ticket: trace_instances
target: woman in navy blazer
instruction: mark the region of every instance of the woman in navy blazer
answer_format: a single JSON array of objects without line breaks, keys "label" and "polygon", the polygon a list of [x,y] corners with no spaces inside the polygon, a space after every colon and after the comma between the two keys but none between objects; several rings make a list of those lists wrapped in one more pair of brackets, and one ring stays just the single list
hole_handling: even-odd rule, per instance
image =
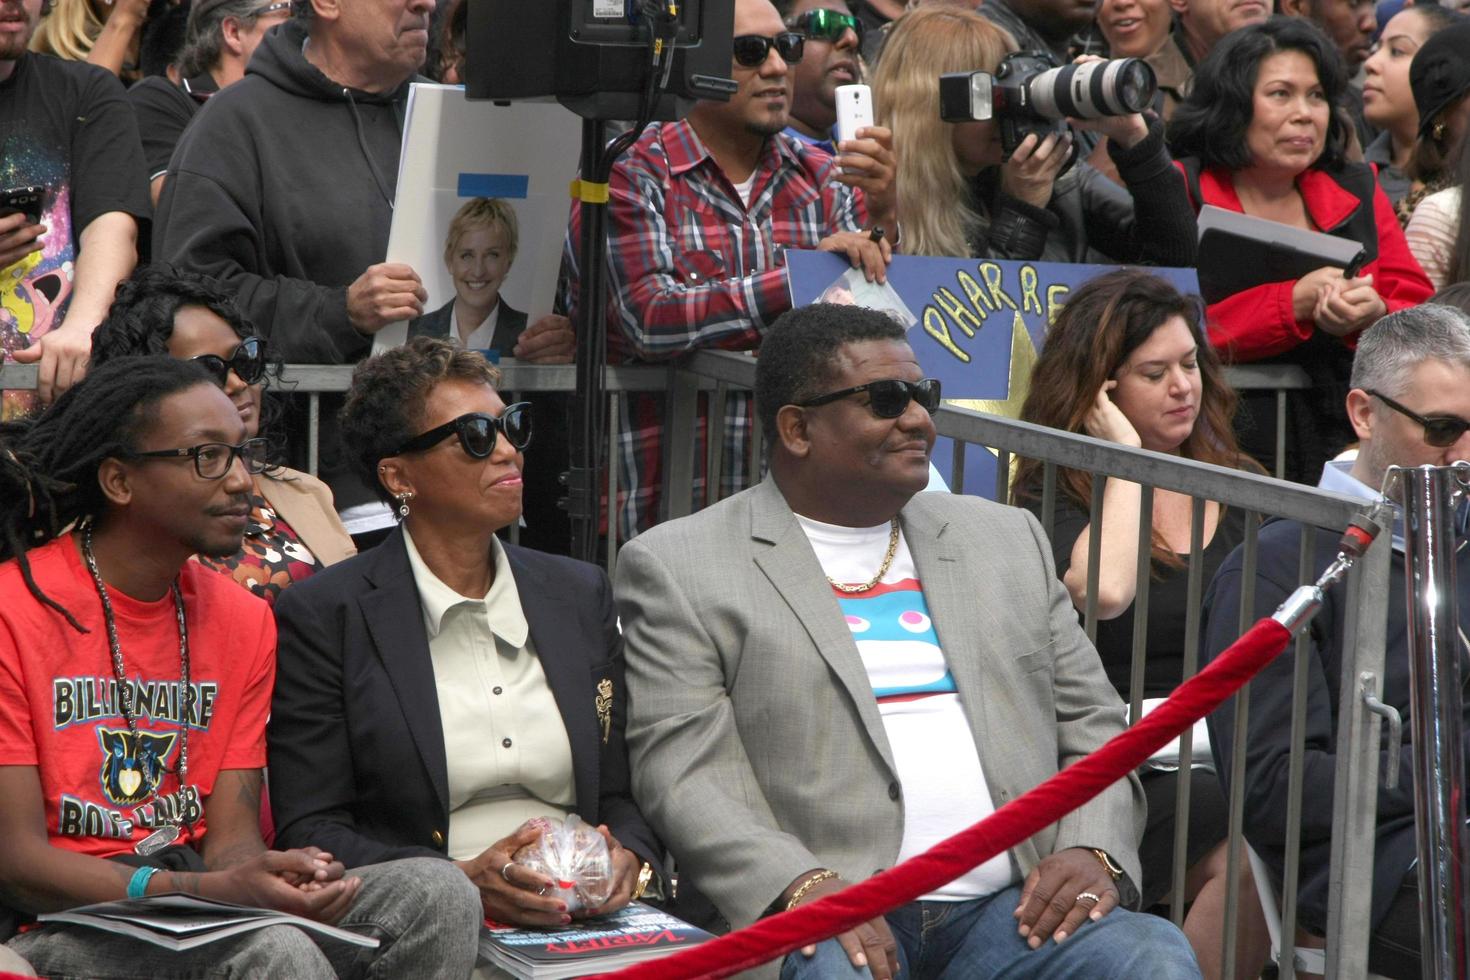
[{"label": "woman in navy blazer", "polygon": [[[276,609],[279,632],[278,666],[269,735],[269,779],[279,847],[310,841],[352,867],[413,855],[450,856],[450,771],[436,670],[444,648],[433,658],[421,577],[432,572],[433,587],[476,610],[474,596],[491,596],[497,567],[510,571],[530,639],[515,656],[535,658],[545,678],[530,690],[558,712],[570,750],[573,797],[564,808],[607,830],[614,866],[614,896],[596,912],[611,911],[659,883],[660,846],[632,798],[623,732],[625,716],[622,649],[609,582],[599,567],[497,542],[493,533],[520,515],[522,448],[530,436],[528,406],[504,406],[493,386],[499,375],[479,354],[440,340],[421,338],[360,364],[344,412],[344,438],[363,469],[398,506],[403,524],[375,549],[332,567],[284,594]],[[567,920],[556,898],[536,893],[549,882],[514,860],[514,851],[537,836],[522,826],[458,865],[479,885],[487,913],[503,922],[551,926]],[[484,719],[488,740],[497,700],[481,715],[458,715],[458,726]]]}]

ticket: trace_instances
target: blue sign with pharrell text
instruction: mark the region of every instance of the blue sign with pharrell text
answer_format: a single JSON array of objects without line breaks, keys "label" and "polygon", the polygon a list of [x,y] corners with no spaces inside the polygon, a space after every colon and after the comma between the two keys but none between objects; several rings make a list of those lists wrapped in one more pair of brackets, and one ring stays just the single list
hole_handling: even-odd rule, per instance
[{"label": "blue sign with pharrell text", "polygon": [[[794,307],[820,301],[853,302],[909,313],[909,341],[926,376],[941,380],[946,403],[1016,419],[1029,390],[1029,377],[1047,330],[1073,290],[1089,280],[1119,267],[1103,265],[895,256],[888,268],[886,300],[864,285],[852,290],[847,258],[830,252],[791,250],[785,254],[788,279]],[[973,446],[966,454],[964,487],[967,492],[993,498],[996,479],[995,454]],[[1198,294],[1198,285],[1194,268],[1150,268],[1185,294]],[[953,483],[951,440],[941,438],[934,451],[934,463],[949,482]]]}]

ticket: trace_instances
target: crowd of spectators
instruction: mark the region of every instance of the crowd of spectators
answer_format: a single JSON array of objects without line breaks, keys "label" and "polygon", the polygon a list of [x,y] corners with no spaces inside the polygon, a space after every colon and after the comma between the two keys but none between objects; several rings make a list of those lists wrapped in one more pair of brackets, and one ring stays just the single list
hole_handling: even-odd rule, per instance
[{"label": "crowd of spectators", "polygon": [[[442,257],[455,295],[427,309],[426,270],[386,261],[410,84],[465,78],[467,0],[0,0],[0,354],[39,369],[35,391],[0,391],[0,704],[0,940],[46,973],[171,975],[207,964],[297,977],[469,969],[480,911],[503,922],[555,927],[573,915],[515,855],[537,835],[523,821],[577,813],[602,830],[614,863],[612,909],[644,896],[723,929],[808,902],[920,852],[1107,741],[1132,697],[1150,707],[1183,681],[1190,567],[1211,586],[1202,623],[1206,659],[1230,645],[1241,595],[1269,610],[1294,583],[1302,528],[1279,521],[1263,530],[1254,582],[1242,577],[1243,513],[1155,491],[1152,548],[1140,554],[1138,484],[1108,478],[1094,529],[1092,474],[1060,471],[1050,540],[1041,531],[1042,467],[1021,461],[1008,503],[924,493],[940,393],[891,319],[856,307],[791,308],[786,249],[831,251],[880,284],[896,255],[1193,267],[1200,208],[1211,206],[1357,242],[1362,260],[1244,289],[1205,305],[1137,267],[1077,287],[1048,329],[1021,417],[1057,429],[1373,499],[1389,465],[1448,462],[1470,454],[1470,195],[1470,18],[1449,4],[1379,0],[877,0],[733,0],[732,95],[636,133],[610,175],[605,252],[579,255],[580,210],[570,212],[554,313],[529,322],[499,292],[519,252],[517,216],[498,199],[468,198],[448,226]],[[929,895],[782,962],[781,977],[938,975],[953,961],[984,977],[1022,964],[1038,975],[1222,977],[1226,896],[1236,893],[1236,977],[1259,976],[1271,949],[1251,869],[1229,881],[1225,847],[1231,713],[1198,727],[1193,769],[1166,753],[1054,827]],[[507,406],[485,349],[521,363],[568,364],[576,353],[578,284],[587,261],[606,263],[609,364],[665,363],[702,348],[755,354],[758,390],[729,394],[719,425],[699,396],[690,487],[667,485],[664,397],[636,393],[617,400],[616,493],[600,510],[621,543],[616,581],[571,559],[561,488],[568,455],[569,398],[545,393]],[[946,122],[938,112],[941,73],[998,70],[1023,51],[1053,59],[1142,58],[1159,83],[1151,106],[1006,138],[998,119]],[[38,912],[169,889],[296,912],[386,938],[371,959],[275,930],[175,957],[29,919]],[[1382,793],[1372,916],[1374,970],[1418,975],[1411,799]],[[1273,875],[1281,874],[1291,670],[1250,690],[1247,834]],[[1333,596],[1311,635],[1307,792],[1328,800],[1344,613]],[[282,381],[282,364],[357,365],[350,392],[320,398],[320,479],[305,472],[313,424]],[[1301,921],[1323,931],[1329,830],[1324,811],[1304,826]],[[1294,365],[1311,386],[1290,392],[1280,459],[1274,390],[1231,391],[1225,366]],[[659,526],[663,494],[707,497],[703,461],[719,454],[722,505]],[[837,139],[837,87],[870,82],[875,123]],[[62,681],[91,684],[89,724],[63,719]],[[1154,570],[1147,624],[1133,624],[1138,563]],[[1173,894],[1175,823],[1188,818],[1184,895]],[[409,344],[369,358],[376,333],[406,320]],[[1407,712],[1407,674],[1390,667],[1382,698]],[[1141,631],[1150,651],[1138,691],[1130,648]],[[174,706],[135,700],[152,683],[171,686]],[[1399,614],[1405,573],[1400,550],[1390,580]],[[1088,607],[1100,622],[1093,642],[1077,626]],[[1173,810],[1180,780],[1190,784],[1188,815]],[[1406,627],[1390,615],[1390,658]]]}]

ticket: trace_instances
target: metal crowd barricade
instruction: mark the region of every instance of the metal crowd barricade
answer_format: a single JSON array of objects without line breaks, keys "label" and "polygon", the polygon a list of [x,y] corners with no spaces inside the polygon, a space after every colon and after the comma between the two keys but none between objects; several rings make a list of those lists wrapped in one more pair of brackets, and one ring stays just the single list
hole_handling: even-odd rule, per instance
[{"label": "metal crowd barricade", "polygon": [[[1254,579],[1258,529],[1264,516],[1281,517],[1339,533],[1364,504],[1355,499],[1246,472],[1191,461],[945,405],[935,416],[937,432],[954,440],[952,492],[964,492],[964,461],[971,446],[997,454],[997,498],[1008,498],[1010,462],[1015,455],[1043,460],[1042,522],[1049,535],[1053,529],[1059,466],[1130,480],[1141,484],[1138,576],[1131,670],[1130,722],[1139,718],[1146,646],[1153,491],[1159,488],[1185,494],[1197,501],[1192,513],[1184,676],[1197,671],[1205,514],[1198,502],[1209,499],[1246,512],[1243,578]],[[1381,691],[1390,544],[1383,534],[1349,575],[1343,605],[1349,616],[1336,749],[1336,773],[1326,949],[1326,976],[1348,978],[1366,977],[1381,720],[1371,709]],[[1304,634],[1295,644],[1285,863],[1279,906],[1279,976],[1294,977],[1303,780],[1309,640]],[[1245,865],[1243,815],[1249,687],[1236,696],[1229,821],[1228,879],[1222,976],[1234,976],[1238,873]],[[683,362],[689,377],[676,378],[674,384],[692,386],[698,378],[720,380],[723,391],[754,385],[754,363],[726,352],[699,352]],[[1096,635],[1103,479],[1095,479],[1090,504],[1091,545],[1084,627],[1092,638]],[[1176,792],[1173,894],[1183,894],[1188,833],[1189,781],[1181,778]],[[1314,532],[1304,533],[1298,561],[1298,582],[1312,582],[1322,570],[1312,567]],[[1304,385],[1285,370],[1278,391],[1278,433],[1283,428],[1286,390]],[[1248,591],[1237,614],[1240,632],[1271,610],[1251,609]],[[1270,372],[1260,368],[1244,379],[1247,386],[1272,387]],[[1192,743],[1188,732],[1180,740],[1180,771],[1189,769]],[[1175,924],[1183,922],[1183,901],[1171,905]],[[681,494],[669,507],[670,516],[680,516]],[[668,446],[689,445],[669,433]]]},{"label": "metal crowd barricade", "polygon": [[[997,454],[997,497],[1005,498],[1011,458],[1018,455],[1044,460],[1042,522],[1050,535],[1055,513],[1058,466],[1131,480],[1141,484],[1139,548],[1130,720],[1139,716],[1145,655],[1153,490],[1165,489],[1246,512],[1245,577],[1253,577],[1258,526],[1263,516],[1274,515],[1333,530],[1344,528],[1361,503],[1342,496],[1249,473],[1202,464],[945,405],[935,416],[939,434],[953,438],[953,492],[964,492],[964,459],[973,446]],[[1328,977],[1366,976],[1381,720],[1371,707],[1381,689],[1389,552],[1388,535],[1383,535],[1348,577],[1346,636],[1353,638],[1344,660],[1337,748],[1326,963]],[[613,464],[619,458],[618,403],[628,392],[662,392],[666,399],[662,519],[676,518],[720,499],[721,429],[728,394],[754,387],[755,360],[729,352],[696,352],[673,366],[608,367],[609,415],[607,446]],[[1296,643],[1285,874],[1280,886],[1280,976],[1292,978],[1303,767],[1308,640]],[[1237,871],[1246,859],[1241,832],[1248,688],[1237,697],[1228,866],[1231,891],[1226,902],[1224,975],[1233,975]],[[346,391],[352,367],[289,365],[276,389],[308,399],[310,470],[315,471],[321,393]],[[503,362],[501,388],[512,398],[528,392],[573,391],[574,367],[525,365]],[[1204,547],[1204,507],[1194,506],[1192,517],[1185,674],[1197,670],[1199,607],[1204,585],[1197,560]],[[1277,390],[1278,460],[1283,437],[1287,390],[1308,386],[1298,368],[1231,368],[1231,381],[1242,387]],[[1189,782],[1181,778],[1178,788],[1173,891],[1184,892]],[[1088,579],[1090,597],[1096,594],[1103,479],[1097,479],[1091,504],[1092,546]],[[35,367],[0,364],[0,390],[35,388]],[[696,461],[697,398],[707,392],[711,424],[705,459]],[[1311,567],[1313,535],[1303,535],[1298,580],[1312,581],[1320,570]],[[760,473],[761,438],[758,421],[749,456],[751,479]],[[607,560],[610,574],[617,556],[617,521],[610,521]],[[1096,636],[1096,598],[1090,598],[1082,618],[1090,635]],[[706,467],[704,499],[692,500],[696,466]],[[617,501],[618,465],[606,467],[608,500]],[[1180,770],[1188,769],[1192,744],[1188,733],[1180,739]],[[1241,629],[1272,610],[1240,609]],[[1182,922],[1184,903],[1175,901],[1173,918]]]}]

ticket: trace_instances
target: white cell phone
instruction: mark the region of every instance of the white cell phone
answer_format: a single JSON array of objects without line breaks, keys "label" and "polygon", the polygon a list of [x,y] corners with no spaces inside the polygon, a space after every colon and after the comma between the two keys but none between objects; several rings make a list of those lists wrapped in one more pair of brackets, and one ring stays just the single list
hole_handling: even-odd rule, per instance
[{"label": "white cell phone", "polygon": [[856,139],[858,129],[875,125],[870,86],[863,84],[850,84],[837,87],[835,94],[837,115],[836,136],[838,142]]}]

